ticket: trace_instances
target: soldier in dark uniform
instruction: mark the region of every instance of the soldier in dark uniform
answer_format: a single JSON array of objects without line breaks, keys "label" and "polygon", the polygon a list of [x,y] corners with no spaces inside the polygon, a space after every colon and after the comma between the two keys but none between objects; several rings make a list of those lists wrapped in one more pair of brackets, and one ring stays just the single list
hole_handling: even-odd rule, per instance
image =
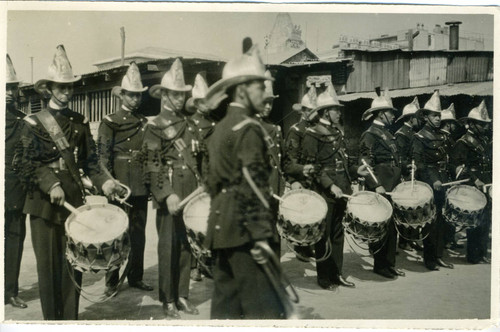
[{"label": "soldier in dark uniform", "polygon": [[[455,112],[454,105],[452,102],[447,109],[442,111],[441,116],[441,126],[440,131],[445,135],[446,139],[445,147],[447,153],[451,158],[456,141],[453,136],[459,124],[455,116]],[[463,245],[456,242],[455,235],[456,232],[455,225],[445,220],[444,231],[444,235],[445,247],[452,249],[456,249],[463,248]],[[454,165],[452,164],[450,159],[450,163],[448,165],[448,171],[451,177],[455,178],[456,174]]]},{"label": "soldier in dark uniform", "polygon": [[[316,89],[313,84],[303,97],[300,104],[295,104],[293,109],[301,113],[301,117],[298,123],[291,126],[286,136],[285,143],[285,149],[283,159],[283,170],[291,189],[301,189],[310,185],[314,168],[313,164],[306,164],[303,157],[302,142],[306,129],[313,125],[313,121],[309,117],[310,112],[316,107],[317,97]],[[314,253],[312,247],[308,246],[295,246],[294,250],[296,251],[298,260],[308,262],[308,257],[313,257]]]},{"label": "soldier in dark uniform", "polygon": [[261,251],[263,247],[272,252],[268,243],[277,242],[277,232],[274,226],[276,217],[269,208],[270,195],[269,188],[269,176],[271,169],[268,158],[265,138],[267,134],[255,116],[263,110],[264,81],[268,79],[265,75],[265,68],[255,48],[245,49],[248,44],[244,42],[244,55],[227,63],[224,68],[222,78],[211,87],[207,95],[208,100],[228,93],[232,101],[229,105],[226,116],[217,124],[209,145],[209,166],[207,184],[211,197],[211,207],[205,244],[212,252],[215,258],[214,275],[214,291],[212,299],[211,319],[275,319],[284,317],[284,308],[262,268],[252,257],[251,250]]},{"label": "soldier in dark uniform", "polygon": [[[129,232],[131,247],[127,267],[127,277],[130,286],[136,288],[147,291],[152,291],[153,287],[143,282],[145,237],[145,232],[147,217],[148,193],[142,179],[137,174],[140,165],[134,158],[142,147],[144,128],[147,122],[146,117],[140,113],[139,109],[142,97],[142,92],[148,89],[142,85],[139,69],[133,61],[122,80],[121,87],[117,86],[112,89],[112,94],[121,99],[121,108],[114,113],[105,116],[99,127],[97,144],[100,164],[122,183],[131,188],[131,194],[128,200],[131,206],[126,208],[129,219]],[[119,279],[119,270],[117,269],[106,274],[106,295],[111,296],[116,292]]]},{"label": "soldier in dark uniform", "polygon": [[[471,184],[483,191],[485,184],[492,184],[492,143],[490,139],[491,135],[491,120],[488,114],[484,100],[480,105],[472,109],[466,117],[460,120],[465,121],[468,127],[467,131],[457,142],[454,147],[451,157],[454,165],[457,165],[457,174],[459,167],[464,166],[461,177],[471,179]],[[477,227],[473,228],[467,229],[467,261],[474,264],[482,262],[490,263],[490,259],[487,256],[487,250],[489,242],[489,232],[491,225],[491,196],[486,195],[489,197],[487,205],[483,212],[483,220]]]},{"label": "soldier in dark uniform", "polygon": [[439,266],[449,268],[453,268],[453,264],[445,262],[442,258],[444,247],[444,219],[442,214],[442,210],[445,200],[445,189],[442,184],[450,181],[450,177],[448,171],[448,157],[446,149],[446,137],[440,130],[442,109],[440,101],[439,92],[435,91],[430,100],[417,112],[421,112],[425,123],[424,127],[415,135],[412,146],[412,156],[417,167],[416,179],[426,183],[433,188],[434,196],[434,200],[436,207],[436,217],[435,221],[425,227],[423,231],[429,234],[424,240],[424,264],[430,270],[439,270]]},{"label": "soldier in dark uniform", "polygon": [[[186,109],[193,109],[188,113],[193,113],[191,120],[193,126],[196,139],[192,141],[194,145],[194,149],[197,162],[198,171],[203,179],[205,176],[206,169],[208,166],[208,152],[207,145],[210,137],[214,130],[217,121],[211,116],[210,111],[211,111],[205,101],[205,97],[208,90],[208,86],[203,76],[200,73],[196,75],[192,91],[192,97],[187,100],[186,105]],[[193,254],[193,262],[191,274],[191,279],[194,281],[202,281],[202,274],[209,277],[211,276],[211,268],[212,262],[209,258],[200,263],[196,261],[196,260]]]},{"label": "soldier in dark uniform", "polygon": [[[420,125],[419,119],[415,114],[420,107],[416,96],[413,101],[404,107],[402,114],[396,121],[397,122],[404,121],[401,127],[398,129],[394,135],[396,144],[401,161],[399,162],[402,166],[402,177],[407,181],[411,181],[411,169],[403,166],[412,165],[411,146],[414,134],[419,129]],[[399,237],[399,248],[406,250],[413,248],[421,252],[423,249],[419,244],[414,241],[407,240],[407,238],[415,238],[419,236],[418,231],[414,231],[410,229],[399,230],[403,233]]]},{"label": "soldier in dark uniform", "polygon": [[[394,137],[388,129],[393,122],[395,117],[393,113],[397,110],[393,107],[391,99],[387,92],[383,95],[379,95],[381,90],[377,89],[377,96],[373,101],[370,108],[362,114],[362,120],[368,120],[373,118],[372,124],[362,135],[360,139],[360,158],[372,167],[377,181],[369,176],[365,166],[361,165],[358,169],[358,174],[364,177],[367,189],[381,194],[392,191],[401,180],[401,167],[399,154]],[[397,276],[405,276],[404,272],[395,268],[396,260],[396,250],[397,234],[392,217],[388,222],[386,238],[379,242],[370,244],[370,250],[374,256],[374,272],[386,278],[393,279]]]},{"label": "soldier in dark uniform", "polygon": [[26,193],[21,184],[20,180],[15,172],[13,164],[16,153],[21,137],[21,132],[23,124],[24,113],[17,109],[17,103],[19,91],[19,81],[9,55],[7,53],[6,102],[6,111],[5,118],[6,122],[5,133],[5,173],[4,232],[5,239],[4,246],[5,269],[4,292],[4,303],[19,308],[27,308],[26,304],[22,299],[18,297],[18,284],[24,241],[26,233],[26,216],[23,211]]},{"label": "soldier in dark uniform", "polygon": [[[146,127],[142,151],[139,158],[143,163],[143,170],[145,183],[153,196],[153,207],[157,209],[156,222],[158,234],[159,299],[163,304],[164,313],[169,318],[180,318],[178,310],[191,314],[198,314],[198,310],[188,301],[191,264],[192,258],[182,214],[178,204],[198,187],[197,168],[192,148],[192,141],[196,139],[192,122],[184,115],[185,95],[193,87],[185,84],[181,59],[176,59],[169,70],[163,77],[161,83],[151,87],[149,92],[152,97],[161,99],[161,112]],[[185,148],[177,145],[179,138],[183,141]]]},{"label": "soldier in dark uniform", "polygon": [[[30,215],[31,235],[36,259],[40,297],[44,320],[76,320],[78,316],[79,293],[74,283],[81,284],[81,273],[74,270],[67,262],[65,256],[66,237],[63,224],[70,213],[62,206],[65,201],[76,207],[83,205],[84,190],[80,178],[79,169],[89,176],[97,188],[101,188],[106,196],[125,194],[125,190],[112,178],[100,170],[94,142],[91,135],[88,121],[84,116],[69,109],[68,104],[73,94],[73,83],[81,78],[74,76],[63,46],[59,45],[47,78],[36,82],[35,90],[42,94],[50,94],[49,108],[25,118],[26,123],[23,129],[22,139],[23,149],[19,167],[21,178],[28,190],[24,212]],[[57,139],[52,139],[51,134],[56,135]],[[51,135],[45,127],[50,127]]]},{"label": "soldier in dark uniform", "polygon": [[[322,238],[315,246],[317,277],[318,283],[322,288],[332,290],[338,285],[355,288],[355,284],[344,279],[342,275],[344,240],[344,232],[342,221],[347,204],[342,194],[352,195],[351,180],[351,174],[349,174],[348,157],[346,151],[346,145],[342,131],[338,128],[343,105],[339,102],[333,86],[331,83],[325,91],[318,96],[317,106],[311,113],[318,113],[319,120],[316,125],[307,129],[302,143],[305,161],[315,165],[320,168],[317,172],[311,189],[317,192],[326,200],[328,208],[325,233]],[[325,260],[319,261],[325,254],[327,246],[327,242],[331,243],[331,255]]]}]

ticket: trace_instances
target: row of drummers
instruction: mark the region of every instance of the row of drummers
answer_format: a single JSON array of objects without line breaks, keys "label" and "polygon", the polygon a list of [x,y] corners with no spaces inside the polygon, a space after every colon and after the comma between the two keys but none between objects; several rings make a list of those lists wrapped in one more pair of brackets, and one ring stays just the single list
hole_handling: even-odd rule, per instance
[{"label": "row of drummers", "polygon": [[[490,262],[487,253],[491,220],[492,144],[491,137],[491,122],[484,102],[470,110],[467,116],[457,121],[453,104],[447,109],[442,109],[439,91],[435,91],[422,108],[417,98],[405,107],[395,122],[397,112],[387,91],[381,93],[378,88],[370,108],[362,114],[362,120],[372,123],[359,139],[359,165],[349,165],[341,120],[343,108],[336,95],[334,88],[330,85],[318,96],[313,85],[303,98],[300,107],[302,119],[290,129],[286,139],[283,169],[291,185],[291,190],[285,194],[280,205],[279,231],[293,242],[299,258],[314,255],[317,263],[318,283],[326,289],[334,285],[355,286],[342,276],[342,254],[344,242],[344,232],[367,244],[374,257],[374,272],[388,279],[406,275],[396,265],[396,250],[399,234],[399,248],[423,250],[424,265],[430,270],[439,270],[439,267],[453,268],[452,264],[442,260],[445,246],[462,247],[455,241],[456,232],[467,230],[467,259],[469,263]],[[360,177],[362,181],[362,191],[353,192],[352,185]],[[456,140],[457,129],[465,130],[465,134]],[[401,124],[395,133],[391,132],[394,122]],[[313,244],[315,250],[307,246]]]}]

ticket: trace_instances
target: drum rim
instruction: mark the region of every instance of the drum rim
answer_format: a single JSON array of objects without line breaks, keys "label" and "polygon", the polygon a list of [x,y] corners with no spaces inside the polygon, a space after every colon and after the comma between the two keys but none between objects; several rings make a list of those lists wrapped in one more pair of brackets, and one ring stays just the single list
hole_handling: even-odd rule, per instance
[{"label": "drum rim", "polygon": [[75,209],[81,212],[95,208],[95,207],[111,209],[116,211],[124,217],[119,220],[123,220],[125,228],[123,232],[122,232],[117,236],[107,241],[95,242],[87,242],[75,239],[73,234],[70,232],[69,227],[70,223],[75,219],[76,215],[72,213],[68,216],[64,223],[66,236],[72,240],[75,243],[86,245],[98,245],[106,243],[111,243],[123,235],[127,230],[129,226],[129,219],[127,214],[124,210],[117,206],[108,203],[104,204],[105,203],[99,204],[85,204]]},{"label": "drum rim", "polygon": [[[481,191],[475,187],[470,185],[463,184],[459,184],[451,187],[446,191],[446,203],[447,203],[453,207],[465,212],[466,211],[470,213],[478,212],[478,213],[483,210],[487,206],[488,202],[486,195]],[[470,210],[464,209],[456,205],[449,201],[448,196],[450,192],[454,189],[459,189],[461,188],[465,188],[474,192],[481,194],[480,196],[484,199],[484,204],[481,208],[473,210]]]},{"label": "drum rim", "polygon": [[346,209],[347,213],[351,214],[355,218],[360,220],[360,223],[375,224],[380,224],[382,225],[386,223],[392,216],[394,211],[391,202],[386,198],[384,196],[372,191],[365,190],[363,191],[359,191],[351,195],[355,197],[361,194],[365,195],[365,193],[369,193],[369,195],[373,195],[376,196],[383,201],[386,206],[389,207],[389,217],[385,219],[382,221],[369,222],[365,220],[364,219],[361,223],[361,219],[356,216],[352,213],[352,209],[349,209],[350,206],[355,205],[355,204],[350,203],[350,201],[347,202]]},{"label": "drum rim", "polygon": [[[434,201],[434,193],[430,185],[422,181],[415,180],[414,183],[417,185],[427,188],[427,189],[430,194],[430,196],[428,200],[423,203],[425,204],[420,204],[416,206],[404,205],[406,204],[400,204],[405,201],[404,200],[398,201],[398,199],[394,197],[392,198],[392,202],[393,204],[406,209],[411,208],[416,209],[414,208],[424,207],[429,203]],[[394,188],[392,192],[398,192],[396,189],[403,184],[406,185],[409,183],[411,184],[411,181],[404,181],[402,182],[401,182]],[[404,191],[399,191],[402,192]]]},{"label": "drum rim", "polygon": [[[196,233],[196,231],[192,228],[187,225],[186,220],[190,218],[186,218],[187,213],[186,213],[197,201],[201,200],[201,198],[206,196],[210,200],[212,199],[211,198],[209,194],[205,192],[201,192],[193,197],[186,205],[183,210],[183,220],[186,228],[188,228],[194,232]],[[206,229],[204,234],[206,235],[208,227],[208,222],[210,211],[211,206],[209,204],[209,213],[207,216],[207,229]]]},{"label": "drum rim", "polygon": [[[328,206],[326,200],[319,194],[313,191],[308,189],[303,188],[301,189],[293,189],[286,192],[281,198],[284,200],[289,196],[293,194],[300,193],[306,193],[311,194],[311,196],[318,198],[318,201],[320,201],[324,211],[324,216],[318,221],[313,222],[315,223],[305,223],[307,224],[299,223],[293,223],[293,225],[298,225],[302,227],[304,227],[318,223],[325,219],[328,212]],[[284,201],[280,201],[279,206],[278,212],[280,217],[282,217],[283,216],[281,208]]]}]

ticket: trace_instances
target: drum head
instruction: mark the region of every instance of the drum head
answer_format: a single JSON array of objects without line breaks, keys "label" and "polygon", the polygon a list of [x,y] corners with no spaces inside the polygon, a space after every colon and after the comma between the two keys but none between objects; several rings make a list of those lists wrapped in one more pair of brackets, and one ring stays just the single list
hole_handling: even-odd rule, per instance
[{"label": "drum head", "polygon": [[295,190],[291,190],[281,197],[284,200],[279,203],[279,211],[282,218],[294,224],[303,225],[321,222],[326,216],[328,208],[325,199],[318,194],[310,190],[304,189],[297,189]]},{"label": "drum head", "polygon": [[392,215],[392,207],[389,201],[382,196],[376,193],[368,191],[361,191],[351,195],[355,197],[349,199],[346,209],[362,223],[375,224],[384,224]]},{"label": "drum head", "polygon": [[415,181],[412,190],[412,185],[411,181],[407,181],[399,184],[394,188],[393,193],[397,193],[398,195],[391,196],[393,201],[397,205],[409,208],[415,208],[420,206],[424,206],[428,202],[433,200],[433,192],[430,186],[423,182],[419,181]]},{"label": "drum head", "polygon": [[206,235],[207,231],[208,221],[210,210],[210,203],[211,205],[210,195],[207,193],[201,193],[192,198],[184,208],[183,215],[184,221],[186,228],[190,229],[196,233],[201,233]]},{"label": "drum head", "polygon": [[128,229],[128,215],[120,208],[110,204],[95,204],[93,205],[84,205],[76,209],[81,212],[77,215],[72,213],[68,218],[65,224],[66,234],[77,243],[90,244],[111,243]]},{"label": "drum head", "polygon": [[447,201],[453,206],[461,210],[470,212],[479,211],[485,208],[487,201],[486,197],[481,191],[476,188],[472,186],[466,185],[456,185],[447,190]]}]

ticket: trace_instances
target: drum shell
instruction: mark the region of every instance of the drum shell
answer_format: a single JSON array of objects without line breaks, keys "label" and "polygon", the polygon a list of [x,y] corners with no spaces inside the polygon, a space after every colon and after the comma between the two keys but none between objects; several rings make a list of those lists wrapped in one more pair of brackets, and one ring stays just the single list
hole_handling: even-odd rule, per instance
[{"label": "drum shell", "polygon": [[70,225],[76,216],[72,213],[65,222],[65,227],[67,239],[66,252],[66,258],[73,268],[82,272],[98,272],[102,270],[108,271],[112,271],[119,268],[128,257],[130,250],[130,242],[127,232],[129,223],[127,214],[117,206],[105,203],[97,204],[86,204],[76,209],[81,212],[92,209],[111,209],[120,215],[124,231],[114,238],[101,242],[90,243],[77,239],[70,231]]},{"label": "drum shell", "polygon": [[[454,224],[458,227],[475,227],[479,226],[482,220],[484,210],[487,204],[487,200],[485,195],[480,191],[474,187],[467,185],[459,185],[451,187],[447,190],[446,195],[446,199],[445,204],[443,210],[443,215],[447,221]],[[483,195],[479,197],[484,197],[485,204],[482,208],[474,210],[468,210],[452,203],[449,199],[450,194],[453,190],[459,188],[466,188],[472,192],[476,193],[478,195]]]},{"label": "drum shell", "polygon": [[[208,220],[209,216],[210,210],[204,211],[200,208],[199,203],[204,199],[210,200],[210,196],[206,193],[200,193],[191,199],[186,205],[183,212],[183,217],[186,228],[186,232],[188,241],[190,245],[193,255],[199,260],[203,261],[211,257],[211,252],[203,244],[207,235]],[[201,215],[206,217],[204,221],[205,226],[205,230],[203,231],[196,230],[190,225],[188,215],[193,210]]]}]

